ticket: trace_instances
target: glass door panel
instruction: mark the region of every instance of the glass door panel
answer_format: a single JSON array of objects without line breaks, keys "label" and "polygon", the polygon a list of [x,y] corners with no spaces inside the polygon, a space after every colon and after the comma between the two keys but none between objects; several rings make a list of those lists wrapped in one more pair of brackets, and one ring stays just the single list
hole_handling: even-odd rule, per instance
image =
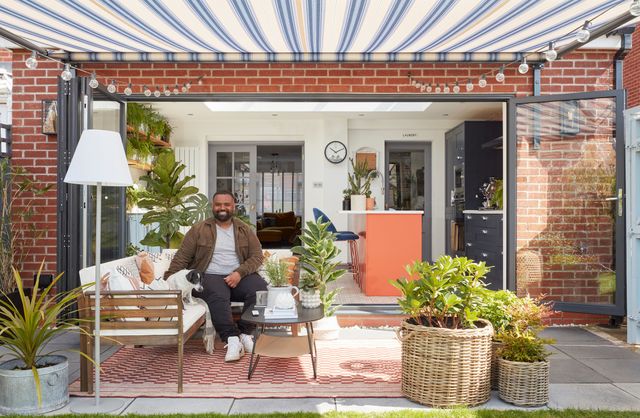
[{"label": "glass door panel", "polygon": [[542,295],[556,302],[556,309],[585,312],[614,314],[624,308],[624,268],[621,263],[624,252],[623,176],[624,172],[619,156],[623,155],[624,149],[621,127],[617,127],[620,102],[617,96],[605,92],[570,96],[565,101],[551,98],[516,99],[514,108],[515,124],[515,145],[510,158],[515,158],[515,234],[515,284],[518,294]]},{"label": "glass door panel", "polygon": [[424,190],[425,152],[421,150],[416,150],[412,151],[389,151],[388,170],[389,185],[388,192],[388,208],[399,210],[424,210],[424,203],[425,203]]}]

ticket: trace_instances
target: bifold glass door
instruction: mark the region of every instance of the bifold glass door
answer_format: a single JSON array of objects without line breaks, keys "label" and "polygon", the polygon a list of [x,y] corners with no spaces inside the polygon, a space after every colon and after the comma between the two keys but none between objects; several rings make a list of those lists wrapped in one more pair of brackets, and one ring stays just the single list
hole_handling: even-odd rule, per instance
[{"label": "bifold glass door", "polygon": [[622,122],[623,96],[620,90],[557,96],[533,97],[511,100],[510,108],[509,176],[511,180],[508,188],[510,284],[520,294],[542,295],[553,301],[556,310],[617,315],[624,315],[625,276],[624,167],[624,139]]}]

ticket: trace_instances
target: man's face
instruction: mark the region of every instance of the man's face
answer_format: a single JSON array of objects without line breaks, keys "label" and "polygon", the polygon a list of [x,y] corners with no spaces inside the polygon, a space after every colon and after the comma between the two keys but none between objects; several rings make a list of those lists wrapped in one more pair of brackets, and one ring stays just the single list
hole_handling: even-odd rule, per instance
[{"label": "man's face", "polygon": [[225,195],[218,195],[213,199],[212,206],[213,213],[215,218],[220,221],[224,222],[229,220],[234,215],[235,211],[235,204],[234,199],[232,196],[224,194]]}]

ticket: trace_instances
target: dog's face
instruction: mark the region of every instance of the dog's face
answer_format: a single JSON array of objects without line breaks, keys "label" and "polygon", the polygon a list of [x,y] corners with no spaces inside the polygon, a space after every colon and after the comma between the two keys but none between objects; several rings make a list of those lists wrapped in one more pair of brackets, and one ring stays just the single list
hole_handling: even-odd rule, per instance
[{"label": "dog's face", "polygon": [[195,290],[198,292],[202,292],[203,290],[202,281],[203,277],[203,273],[195,270],[192,270],[187,273],[186,277],[187,281],[193,285]]}]

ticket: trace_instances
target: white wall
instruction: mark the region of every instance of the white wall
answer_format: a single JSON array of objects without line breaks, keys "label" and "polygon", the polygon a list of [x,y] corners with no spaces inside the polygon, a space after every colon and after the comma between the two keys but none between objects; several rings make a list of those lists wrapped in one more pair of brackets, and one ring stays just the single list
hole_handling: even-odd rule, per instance
[{"label": "white wall", "polygon": [[[197,120],[187,124],[173,123],[172,142],[174,146],[195,146],[200,149],[198,173],[208,173],[208,142],[235,143],[282,143],[295,142],[304,143],[305,208],[305,220],[313,219],[312,208],[318,207],[325,211],[339,229],[347,229],[347,216],[340,214],[343,189],[347,187],[348,159],[338,164],[329,163],[324,157],[324,147],[331,140],[340,140],[348,146],[349,156],[353,156],[356,150],[363,147],[374,148],[378,153],[378,169],[383,171],[385,141],[427,141],[431,143],[432,161],[432,214],[433,222],[431,252],[432,258],[444,253],[445,248],[444,201],[445,152],[444,133],[463,121],[455,120],[428,120],[410,119],[404,120],[364,118],[354,119],[335,117],[312,119],[286,119],[279,117],[275,119],[224,119]],[[380,209],[384,202],[380,179],[373,186],[373,193]],[[201,191],[209,194],[206,176],[200,176],[195,182]],[[342,256],[347,256],[345,246]]]}]

